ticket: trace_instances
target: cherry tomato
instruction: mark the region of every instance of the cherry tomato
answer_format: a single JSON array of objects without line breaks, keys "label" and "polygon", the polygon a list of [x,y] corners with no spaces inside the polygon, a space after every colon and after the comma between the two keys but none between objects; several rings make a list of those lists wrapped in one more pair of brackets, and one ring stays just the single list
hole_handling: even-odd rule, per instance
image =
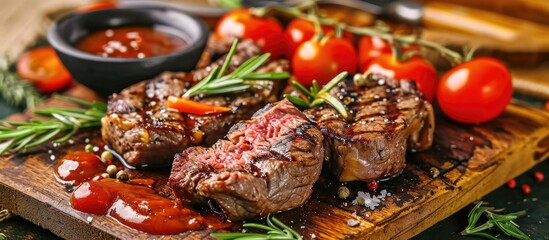
[{"label": "cherry tomato", "polygon": [[441,109],[447,116],[456,121],[464,123],[482,123],[493,119],[502,113],[511,100],[513,90],[510,72],[504,64],[498,60],[487,57],[481,57],[468,62],[463,63],[452,68],[442,76],[438,89],[437,97]]},{"label": "cherry tomato", "polygon": [[[391,46],[387,41],[382,39],[378,37],[367,36],[363,36],[360,41],[358,47],[358,59],[359,69],[363,69],[370,64],[373,59],[383,54],[392,54],[392,50]],[[411,45],[409,46],[402,46],[401,48],[404,53],[410,50],[420,50],[419,46],[415,45]]]},{"label": "cherry tomato", "polygon": [[391,54],[382,54],[372,60],[368,66],[364,70],[365,73],[379,73],[397,79],[410,79],[415,81],[418,88],[423,94],[428,101],[433,101],[435,95],[437,80],[437,72],[433,65],[419,56],[415,56],[405,62],[400,62],[394,58]]},{"label": "cherry tomato", "polygon": [[70,74],[61,62],[53,48],[49,47],[39,47],[31,50],[20,57],[17,63],[17,71],[20,76],[34,83],[39,90],[40,91],[46,93],[59,90],[65,87],[71,82],[72,78]]},{"label": "cherry tomato", "polygon": [[109,1],[102,1],[98,2],[92,3],[78,7],[75,11],[81,13],[86,12],[99,10],[117,7],[119,5],[117,2]]},{"label": "cherry tomato", "polygon": [[[307,20],[299,18],[296,18],[290,22],[285,31],[285,37],[287,49],[286,55],[291,58],[299,45],[306,41],[310,40],[315,34],[315,28],[313,23]],[[324,35],[335,34],[335,29],[331,26],[322,26],[322,31]],[[345,31],[343,33],[343,38],[350,42],[352,45],[354,42],[354,37],[352,33]]]},{"label": "cherry tomato", "polygon": [[283,29],[280,23],[275,19],[271,17],[265,18],[256,17],[251,15],[249,9],[245,8],[239,8],[241,9],[236,9],[229,12],[221,18],[215,29],[215,36],[218,38],[223,38],[232,36],[250,39],[260,46],[263,52],[267,52],[271,53],[273,58],[277,58],[283,54],[285,48],[284,44]]},{"label": "cherry tomato", "polygon": [[356,71],[356,52],[353,46],[348,41],[338,38],[328,37],[319,41],[315,39],[312,39],[303,43],[297,48],[295,53],[292,58],[292,67],[298,82],[306,86],[310,86],[315,79],[321,86],[325,84],[338,74],[344,71],[348,72],[351,74]]}]

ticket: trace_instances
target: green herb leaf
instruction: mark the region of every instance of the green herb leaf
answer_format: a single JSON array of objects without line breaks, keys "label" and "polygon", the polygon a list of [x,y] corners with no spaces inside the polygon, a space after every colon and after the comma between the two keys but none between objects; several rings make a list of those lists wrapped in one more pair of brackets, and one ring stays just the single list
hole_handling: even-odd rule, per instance
[{"label": "green herb leaf", "polygon": [[330,105],[337,110],[340,115],[345,118],[350,117],[345,106],[339,99],[331,95],[329,91],[342,81],[349,74],[346,72],[342,72],[335,77],[331,80],[321,89],[316,80],[312,81],[312,86],[309,90],[299,83],[295,81],[292,81],[292,84],[296,90],[306,97],[302,99],[289,94],[284,95],[289,101],[301,108],[312,108],[320,105],[326,103]]},{"label": "green herb leaf", "polygon": [[247,223],[243,224],[243,228],[252,228],[267,231],[267,234],[255,233],[215,233],[210,234],[210,236],[218,239],[227,240],[235,240],[268,239],[293,240],[302,240],[301,235],[294,230],[289,227],[276,218],[269,215],[266,218],[267,225],[256,223]]},{"label": "green herb leaf", "polygon": [[[10,150],[19,151],[34,147],[53,139],[54,142],[63,142],[68,140],[81,128],[101,126],[101,118],[106,115],[107,106],[105,103],[97,102],[91,102],[64,96],[55,96],[56,98],[75,103],[88,108],[86,109],[75,108],[55,107],[35,110],[34,113],[45,116],[52,117],[52,119],[43,121],[35,120],[28,122],[16,122],[0,121],[0,124],[4,126],[0,128],[0,142],[3,146],[0,150],[0,155]],[[56,135],[64,133],[64,135],[55,139]]]},{"label": "green herb leaf", "polygon": [[262,88],[266,86],[252,82],[263,80],[275,80],[286,79],[290,77],[289,72],[277,72],[257,73],[256,71],[267,62],[270,56],[268,53],[258,56],[252,57],[243,63],[231,73],[225,74],[228,69],[235,51],[236,51],[238,41],[236,38],[220,70],[215,69],[205,78],[185,92],[183,96],[185,98],[189,98],[200,94],[207,95],[214,95],[226,93],[243,91],[253,87]]},{"label": "green herb leaf", "polygon": [[[492,229],[495,225],[498,230],[507,235],[518,239],[525,240],[531,239],[524,233],[520,230],[518,225],[512,221],[525,214],[525,211],[507,214],[497,214],[493,212],[502,212],[504,209],[495,209],[491,207],[482,207],[483,202],[479,201],[473,208],[468,215],[468,224],[466,228],[460,233],[463,235],[470,235],[482,237],[488,239],[498,239],[497,236],[493,236],[488,233],[483,231]],[[489,219],[484,224],[476,225],[482,215],[484,215]]]},{"label": "green herb leaf", "polygon": [[33,107],[42,101],[42,96],[30,81],[21,78],[17,73],[9,71],[8,66],[9,66],[7,57],[0,57],[0,96],[10,105],[18,107]]}]

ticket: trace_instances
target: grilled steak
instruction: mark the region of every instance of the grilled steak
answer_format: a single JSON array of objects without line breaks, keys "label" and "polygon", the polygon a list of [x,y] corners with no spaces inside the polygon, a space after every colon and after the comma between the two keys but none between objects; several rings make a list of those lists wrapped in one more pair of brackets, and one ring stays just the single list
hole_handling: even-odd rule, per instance
[{"label": "grilled steak", "polygon": [[[224,136],[233,124],[243,119],[249,119],[255,111],[259,109],[269,102],[275,101],[279,93],[279,83],[265,82],[264,84],[272,86],[269,90],[261,89],[253,89],[247,92],[210,98],[204,98],[196,97],[194,100],[217,106],[230,106],[233,111],[212,115],[201,115],[183,114],[165,110],[165,101],[170,96],[180,96],[199,80],[206,76],[213,67],[221,64],[223,60],[218,60],[208,67],[188,73],[179,73],[167,72],[153,79],[141,82],[124,89],[121,93],[112,95],[109,99],[107,115],[102,119],[102,134],[104,141],[116,151],[122,154],[128,163],[135,166],[160,166],[169,164],[173,160],[173,156],[188,147],[203,144],[210,145]],[[241,41],[231,61],[231,70],[251,57],[259,53],[259,48],[248,41]],[[283,71],[287,69],[288,63],[283,61],[276,61],[262,68],[262,71]],[[221,42],[222,46],[210,46],[210,53],[214,49],[224,49],[228,52],[227,42]]]},{"label": "grilled steak", "polygon": [[357,180],[366,181],[388,178],[400,173],[405,166],[405,155],[407,147],[414,151],[424,150],[432,144],[434,125],[434,116],[431,104],[425,100],[412,81],[391,79],[378,75],[357,75],[361,86],[357,86],[352,83],[345,83],[332,90],[332,94],[336,95],[347,107],[350,112],[350,119],[344,119],[331,107],[323,106],[308,110],[304,113],[311,119],[316,121],[330,147],[329,167],[341,181],[353,181]]},{"label": "grilled steak", "polygon": [[218,204],[231,219],[240,219],[258,216],[263,216],[269,213],[287,210],[300,206],[310,197],[313,185],[319,177],[324,157],[323,137],[320,131],[296,108],[285,99],[277,104],[269,104],[255,114],[251,120],[242,122],[232,127],[226,138],[217,142],[211,148],[199,147],[191,147],[176,156],[168,184],[174,191],[175,196],[182,198],[190,197],[201,202],[206,198],[215,200]]}]

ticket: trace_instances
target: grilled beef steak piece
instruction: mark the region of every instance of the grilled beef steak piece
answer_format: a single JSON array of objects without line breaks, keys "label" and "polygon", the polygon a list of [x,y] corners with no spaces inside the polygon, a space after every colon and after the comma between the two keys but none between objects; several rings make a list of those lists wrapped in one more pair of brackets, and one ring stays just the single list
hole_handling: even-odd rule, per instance
[{"label": "grilled beef steak piece", "polygon": [[348,107],[351,116],[347,119],[343,119],[332,107],[323,106],[305,111],[306,115],[317,123],[330,147],[329,168],[338,177],[339,181],[368,181],[392,177],[400,173],[405,166],[405,154],[408,146],[413,152],[429,148],[432,143],[434,127],[434,113],[431,105],[417,89],[413,81],[391,79],[380,75],[360,76],[354,80],[359,80],[361,87],[349,82],[342,84],[331,91]]},{"label": "grilled beef steak piece", "polygon": [[[267,89],[253,89],[243,93],[229,94],[219,97],[201,98],[197,96],[194,100],[213,105],[231,107],[232,111],[213,115],[200,115],[184,114],[166,110],[165,105],[166,99],[170,96],[181,96],[189,88],[208,74],[213,67],[220,65],[223,61],[216,61],[209,67],[188,73],[179,73],[167,72],[153,79],[141,82],[124,89],[121,93],[112,95],[109,99],[107,115],[102,119],[102,136],[105,142],[124,157],[127,162],[134,166],[164,166],[172,162],[174,154],[179,153],[188,147],[203,144],[210,145],[225,135],[232,125],[243,119],[249,119],[253,113],[268,103],[276,101],[281,83],[267,81],[263,83],[272,87]],[[248,41],[241,41],[231,61],[231,70],[251,57],[259,53],[259,48]],[[285,71],[288,67],[288,63],[284,61],[275,61],[263,67],[261,71]],[[217,46],[220,49],[229,49]],[[223,42],[218,44],[227,44]]]},{"label": "grilled beef steak piece", "polygon": [[320,131],[296,108],[285,99],[277,104],[269,104],[255,114],[251,120],[241,122],[232,127],[226,138],[217,142],[211,148],[199,147],[191,147],[176,156],[172,168],[168,184],[174,191],[175,196],[182,198],[190,198],[202,203],[204,199],[213,199],[232,220],[265,215],[271,213],[291,209],[302,205],[310,196],[312,192],[312,187],[319,177],[324,157],[323,137]]}]

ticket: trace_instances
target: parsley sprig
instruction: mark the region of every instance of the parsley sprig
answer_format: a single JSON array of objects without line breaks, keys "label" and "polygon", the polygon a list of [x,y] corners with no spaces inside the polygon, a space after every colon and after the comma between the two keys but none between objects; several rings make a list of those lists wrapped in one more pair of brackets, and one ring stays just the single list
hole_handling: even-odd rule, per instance
[{"label": "parsley sprig", "polygon": [[266,53],[262,55],[252,57],[242,64],[232,72],[225,75],[238,44],[238,39],[235,39],[225,60],[221,68],[216,67],[211,71],[209,75],[185,92],[183,96],[185,98],[189,98],[196,95],[215,95],[219,94],[243,91],[253,87],[265,88],[265,86],[256,81],[260,80],[278,80],[290,78],[289,72],[274,72],[260,73],[256,72],[262,65],[268,61],[270,54]]},{"label": "parsley sprig", "polygon": [[[496,237],[485,231],[495,227],[504,234],[522,240],[530,240],[529,236],[522,232],[519,227],[519,226],[513,221],[527,212],[522,211],[506,214],[497,214],[504,209],[496,209],[492,207],[484,206],[482,201],[479,201],[473,208],[468,215],[468,226],[460,233],[463,235],[469,235],[481,237],[486,239],[497,240],[497,235]],[[476,225],[483,214],[489,219],[483,224]]]},{"label": "parsley sprig", "polygon": [[343,103],[337,98],[330,94],[329,91],[342,81],[349,74],[346,72],[342,72],[335,77],[331,80],[321,89],[319,85],[316,80],[313,80],[312,85],[309,90],[299,83],[295,81],[292,81],[292,84],[296,90],[302,94],[306,98],[302,98],[289,94],[285,94],[284,97],[299,107],[306,109],[315,107],[322,104],[326,103],[330,105],[339,112],[342,117],[347,118],[348,114],[347,110]]},{"label": "parsley sprig", "polygon": [[267,233],[248,233],[244,232],[228,233],[213,233],[209,236],[219,239],[224,240],[231,240],[236,239],[243,240],[247,239],[260,240],[275,239],[298,240],[302,240],[301,235],[279,220],[273,216],[268,215],[266,218],[266,225],[262,224],[254,223],[247,223],[243,224],[243,228],[252,228],[267,231]]}]

